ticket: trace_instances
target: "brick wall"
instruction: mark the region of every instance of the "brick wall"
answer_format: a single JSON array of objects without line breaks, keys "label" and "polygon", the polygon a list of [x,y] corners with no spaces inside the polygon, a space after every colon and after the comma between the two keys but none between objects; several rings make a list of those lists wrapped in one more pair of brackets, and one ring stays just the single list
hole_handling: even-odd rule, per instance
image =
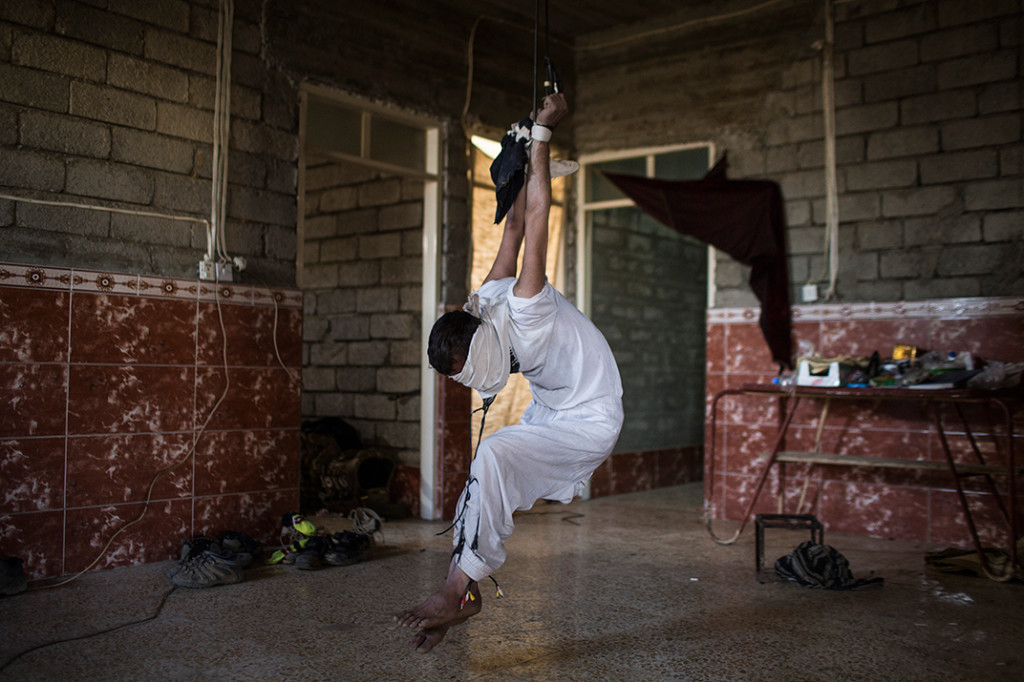
[{"label": "brick wall", "polygon": [[278,540],[281,515],[296,509],[299,501],[299,371],[301,359],[301,293],[293,290],[210,283],[100,271],[0,264],[0,491],[0,555],[23,557],[31,579],[80,572],[92,566],[107,568],[178,557],[182,540],[198,533],[215,536],[226,530],[243,531],[268,545]]},{"label": "brick wall", "polygon": [[[1009,295],[1024,293],[1024,173],[1022,169],[1021,4],[1017,0],[921,1],[896,3],[875,1],[837,4],[835,30],[836,139],[840,225],[839,301],[890,301],[945,297]],[[629,44],[589,52],[585,45],[602,43],[607,35],[583,41],[589,59],[580,61],[577,146],[590,151],[709,140],[728,153],[731,178],[770,178],[780,183],[786,203],[793,301],[799,301],[799,286],[823,273],[825,206],[820,54],[811,46],[825,34],[820,3],[794,2],[758,12],[737,20],[702,25]],[[747,270],[719,254],[716,306],[755,305],[746,282]],[[770,22],[771,33],[758,29]]]},{"label": "brick wall", "polygon": [[659,224],[635,210],[595,214],[591,266],[596,274],[591,285],[591,318],[604,331],[622,375],[624,408],[627,417],[615,449],[616,453],[645,451],[701,444],[703,436],[702,418],[704,359],[704,305],[706,298],[706,247]]},{"label": "brick wall", "polygon": [[305,308],[304,326],[303,417],[310,419],[328,416],[342,417],[358,429],[365,445],[393,448],[402,463],[419,465],[420,368],[424,353],[420,348],[421,313],[423,181],[392,176],[350,164],[322,164],[306,169],[306,212],[303,273]]},{"label": "brick wall", "polygon": [[[89,3],[7,0],[0,7],[0,193],[102,205],[140,211],[209,217],[211,200],[212,140],[218,17],[216,3],[173,1],[155,3],[112,2],[105,11]],[[246,258],[253,273],[268,282],[294,285],[297,100],[292,85],[260,59],[260,4],[237,2],[233,35],[229,201],[226,235],[229,254]],[[207,246],[205,229],[199,224],[0,200],[0,232],[6,260],[190,278]]]}]

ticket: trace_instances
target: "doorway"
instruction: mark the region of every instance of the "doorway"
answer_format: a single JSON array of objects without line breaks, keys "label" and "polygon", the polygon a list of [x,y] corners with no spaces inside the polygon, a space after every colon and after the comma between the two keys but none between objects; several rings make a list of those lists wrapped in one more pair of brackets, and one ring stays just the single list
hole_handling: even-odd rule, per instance
[{"label": "doorway", "polygon": [[298,177],[297,281],[304,297],[302,420],[339,417],[355,428],[364,445],[386,449],[399,465],[420,468],[420,514],[430,519],[435,515],[435,432],[436,428],[435,379],[425,359],[426,340],[438,309],[438,239],[441,199],[441,127],[436,121],[352,97],[328,88],[306,84],[300,89],[300,147]]}]

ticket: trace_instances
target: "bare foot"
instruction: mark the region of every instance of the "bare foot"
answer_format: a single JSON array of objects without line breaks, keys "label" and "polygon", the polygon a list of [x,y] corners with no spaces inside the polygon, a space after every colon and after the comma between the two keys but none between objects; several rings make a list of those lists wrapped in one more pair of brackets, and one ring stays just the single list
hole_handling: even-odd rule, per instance
[{"label": "bare foot", "polygon": [[475,615],[481,610],[480,594],[476,583],[456,591],[447,583],[443,588],[429,597],[417,607],[398,614],[395,619],[399,626],[408,628],[431,629],[458,621],[463,621],[470,616]]},{"label": "bare foot", "polygon": [[468,601],[462,610],[461,615],[453,620],[439,626],[425,628],[420,630],[409,644],[419,653],[426,653],[442,641],[450,628],[462,624],[470,617],[480,612],[481,608],[479,590],[477,584],[473,583],[469,590],[474,596],[474,600]]},{"label": "bare foot", "polygon": [[449,567],[449,572],[444,586],[419,605],[395,616],[396,625],[403,627],[426,629],[438,627],[464,616],[475,615],[480,609],[480,595],[475,583],[457,566],[453,557]]},{"label": "bare foot", "polygon": [[451,623],[436,627],[420,630],[411,642],[411,646],[417,653],[426,653],[442,641],[450,627],[463,621],[456,621]]}]

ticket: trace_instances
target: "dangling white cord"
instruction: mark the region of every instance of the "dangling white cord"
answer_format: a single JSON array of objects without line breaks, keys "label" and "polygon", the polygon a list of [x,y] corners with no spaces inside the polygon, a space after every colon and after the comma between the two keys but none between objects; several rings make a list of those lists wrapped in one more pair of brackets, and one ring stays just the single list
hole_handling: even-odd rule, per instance
[{"label": "dangling white cord", "polygon": [[233,9],[233,0],[221,0],[218,18],[218,47],[216,59],[216,82],[214,114],[212,181],[211,186],[211,238],[208,244],[207,261],[219,260],[230,261],[226,247],[225,227],[227,210],[228,152],[230,136],[230,103]]},{"label": "dangling white cord", "polygon": [[824,296],[825,301],[833,299],[836,293],[836,284],[839,267],[838,244],[838,233],[839,217],[837,195],[835,140],[835,111],[833,54],[834,50],[834,27],[833,0],[825,0],[825,38],[823,46],[822,90],[823,102],[825,185],[826,224],[825,247],[829,277],[829,287]]}]

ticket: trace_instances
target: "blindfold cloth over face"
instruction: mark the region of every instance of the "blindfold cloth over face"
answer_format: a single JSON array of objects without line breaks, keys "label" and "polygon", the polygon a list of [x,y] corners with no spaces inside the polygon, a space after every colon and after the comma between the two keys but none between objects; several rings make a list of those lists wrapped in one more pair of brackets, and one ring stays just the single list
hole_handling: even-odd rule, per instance
[{"label": "blindfold cloth over face", "polygon": [[451,378],[460,383],[476,390],[485,399],[495,396],[506,385],[510,372],[509,316],[507,299],[504,294],[494,298],[482,298],[477,290],[472,295],[463,310],[480,318],[481,322],[472,339],[468,355],[462,370]]}]

